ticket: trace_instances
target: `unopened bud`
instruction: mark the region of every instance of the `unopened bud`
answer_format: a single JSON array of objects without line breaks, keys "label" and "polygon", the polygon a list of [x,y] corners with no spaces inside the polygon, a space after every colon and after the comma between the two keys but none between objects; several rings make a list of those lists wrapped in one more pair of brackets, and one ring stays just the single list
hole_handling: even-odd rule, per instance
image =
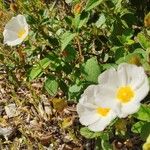
[{"label": "unopened bud", "polygon": [[144,21],[144,26],[146,27],[150,27],[150,12],[145,16]]},{"label": "unopened bud", "polygon": [[0,12],[0,18],[4,17],[3,16],[3,12],[1,10]]},{"label": "unopened bud", "polygon": [[80,13],[82,8],[82,4],[80,3],[79,3],[75,5],[73,11],[75,14],[79,14]]},{"label": "unopened bud", "polygon": [[128,62],[131,64],[136,64],[134,65],[140,66],[141,64],[140,59],[138,55],[133,55],[135,56],[132,56]]},{"label": "unopened bud", "polygon": [[14,11],[12,12],[17,12],[18,11],[18,7],[17,4],[13,3],[11,3],[10,6],[10,10]]}]

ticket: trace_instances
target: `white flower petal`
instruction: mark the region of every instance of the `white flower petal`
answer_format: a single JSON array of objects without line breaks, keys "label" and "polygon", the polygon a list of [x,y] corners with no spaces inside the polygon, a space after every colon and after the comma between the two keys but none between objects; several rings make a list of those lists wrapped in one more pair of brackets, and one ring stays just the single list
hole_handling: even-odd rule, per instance
[{"label": "white flower petal", "polygon": [[21,39],[17,38],[17,36],[14,32],[7,30],[6,29],[3,33],[4,37],[4,44],[7,44],[11,46],[14,46],[21,43],[23,41]]},{"label": "white flower petal", "polygon": [[116,101],[116,94],[115,96],[116,89],[111,87],[110,85],[110,87],[107,85],[108,86],[104,85],[99,85],[99,93],[98,91],[97,95],[95,99],[95,102],[97,106],[106,108],[110,108],[114,110],[116,110],[118,106],[118,101]]},{"label": "white flower petal", "polygon": [[118,70],[117,70],[119,78],[120,83],[120,87],[122,84],[123,86],[127,85],[131,85],[133,89],[135,89],[139,87],[140,87],[140,86],[145,79],[146,75],[143,68],[141,67],[139,67],[135,65],[124,63],[122,65],[121,63],[118,67]]},{"label": "white flower petal", "polygon": [[91,111],[96,110],[97,106],[91,105],[90,104],[90,103],[83,104],[79,103],[78,102],[77,107],[76,105],[78,115],[81,116],[86,110]]},{"label": "white flower petal", "polygon": [[112,111],[110,111],[110,112],[107,116],[102,118],[98,120],[94,123],[89,125],[88,128],[92,131],[97,132],[98,131],[102,131],[110,124],[113,119],[115,119],[117,115],[115,115],[117,114]]},{"label": "white flower petal", "polygon": [[5,25],[5,29],[15,32],[17,32],[20,27],[21,29],[21,26],[18,21],[17,17],[12,17],[12,19],[8,21],[9,22]]},{"label": "white flower petal", "polygon": [[[83,103],[82,101],[79,102],[79,103],[88,109],[92,109],[96,108],[96,105],[92,103],[84,101],[85,98],[80,98],[82,99],[81,100],[83,99]],[[86,98],[86,99],[87,99],[88,98]]]},{"label": "white flower petal", "polygon": [[137,112],[140,107],[140,103],[132,102],[130,102],[130,103],[122,105],[121,110],[121,111],[122,112],[118,113],[118,117],[120,118],[124,118],[131,114],[135,113],[136,112]]},{"label": "white flower petal", "polygon": [[95,110],[91,111],[85,110],[81,115],[79,121],[80,119],[80,123],[83,125],[87,125],[85,126],[95,123],[98,119],[99,121],[100,117],[98,113],[97,114]]},{"label": "white flower petal", "polygon": [[91,85],[87,87],[84,92],[83,95],[86,95],[88,97],[93,97],[94,92],[97,90],[97,85]]},{"label": "white flower petal", "polygon": [[129,66],[125,63],[123,63],[119,65],[117,71],[119,78],[121,86],[122,85],[126,85],[131,81],[127,81],[131,79],[128,79],[128,72],[127,71],[131,72],[129,71],[131,71]]},{"label": "white flower petal", "polygon": [[19,21],[20,26],[28,26],[28,25],[24,16],[19,14],[17,17],[18,23]]},{"label": "white flower petal", "polygon": [[23,41],[20,39],[18,39],[14,41],[7,41],[6,44],[10,46],[14,46],[19,44]]},{"label": "white flower petal", "polygon": [[135,101],[138,102],[142,101],[147,95],[149,91],[149,84],[147,76],[144,81],[140,87],[139,86],[137,90],[136,88],[136,92]]},{"label": "white flower petal", "polygon": [[119,84],[118,79],[117,70],[116,72],[115,68],[111,68],[107,70],[102,73],[98,78],[99,85],[100,84],[107,84],[112,87],[116,87],[114,88],[118,87]]},{"label": "white flower petal", "polygon": [[81,96],[81,100],[80,98],[79,102],[85,104],[85,103],[89,103],[93,105],[95,105],[95,100],[94,102],[95,97],[97,94],[95,93],[99,92],[99,89],[97,85],[91,85],[87,87],[82,95]]},{"label": "white flower petal", "polygon": [[76,106],[76,108],[77,112],[80,118],[81,114],[83,114],[84,110],[85,112],[85,107],[81,104],[79,102]]},{"label": "white flower petal", "polygon": [[17,39],[18,38],[16,33],[12,31],[8,30],[4,30],[3,34],[4,38],[4,43],[6,43],[8,41],[13,41]]}]

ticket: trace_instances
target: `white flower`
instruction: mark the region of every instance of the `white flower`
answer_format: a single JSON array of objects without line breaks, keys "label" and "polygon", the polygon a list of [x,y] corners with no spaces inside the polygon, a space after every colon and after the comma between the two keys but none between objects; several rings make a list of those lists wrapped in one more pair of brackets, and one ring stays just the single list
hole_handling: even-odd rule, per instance
[{"label": "white flower", "polygon": [[101,89],[101,93],[103,93],[99,98],[104,100],[109,98],[112,102],[113,99],[114,103],[117,103],[117,107],[115,108],[116,114],[117,112],[118,117],[122,118],[126,117],[130,114],[137,112],[140,106],[140,102],[145,98],[149,91],[149,86],[148,79],[145,73],[143,68],[138,66],[124,63],[119,65],[117,70],[116,70],[113,68],[110,69],[106,71],[101,74],[98,80],[100,85],[101,84],[105,88]]},{"label": "white flower", "polygon": [[79,115],[79,119],[82,125],[88,126],[89,129],[93,131],[100,131],[104,130],[106,126],[108,126],[113,119],[117,117],[116,116],[115,112],[113,112],[111,108],[113,107],[115,108],[116,103],[112,103],[111,99],[100,99],[99,97],[105,93],[101,93],[101,91],[103,88],[103,86],[97,85],[91,85],[85,90],[80,99],[78,104],[77,105],[77,111]]},{"label": "white flower", "polygon": [[19,14],[20,15],[15,16],[17,17],[12,17],[12,18],[6,25],[4,29],[3,35],[4,37],[4,44],[8,44],[10,46],[14,46],[19,44],[25,39],[28,34],[28,25],[24,16]]}]

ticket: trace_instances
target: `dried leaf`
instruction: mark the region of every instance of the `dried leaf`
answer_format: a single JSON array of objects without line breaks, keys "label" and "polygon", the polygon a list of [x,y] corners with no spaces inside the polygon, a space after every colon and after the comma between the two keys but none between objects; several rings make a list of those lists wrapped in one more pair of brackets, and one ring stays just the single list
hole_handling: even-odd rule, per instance
[{"label": "dried leaf", "polygon": [[53,99],[52,100],[52,101],[54,109],[58,110],[56,111],[61,111],[67,106],[67,102],[63,99],[59,99],[55,98]]},{"label": "dried leaf", "polygon": [[12,135],[15,131],[16,129],[12,127],[6,127],[4,128],[0,127],[0,135],[2,135],[7,141],[8,139],[8,138],[12,136]]},{"label": "dried leaf", "polygon": [[66,117],[68,118],[64,118],[62,124],[62,128],[66,128],[70,127],[73,123],[73,118],[71,117]]},{"label": "dried leaf", "polygon": [[17,116],[18,114],[16,106],[13,102],[12,104],[10,104],[6,106],[5,105],[5,110],[6,114],[9,118]]},{"label": "dried leaf", "polygon": [[43,119],[44,117],[44,120],[49,120],[50,118],[51,113],[52,115],[51,106],[49,104],[43,103],[44,104],[40,103],[39,102],[38,111],[39,109],[39,114],[40,114]]}]

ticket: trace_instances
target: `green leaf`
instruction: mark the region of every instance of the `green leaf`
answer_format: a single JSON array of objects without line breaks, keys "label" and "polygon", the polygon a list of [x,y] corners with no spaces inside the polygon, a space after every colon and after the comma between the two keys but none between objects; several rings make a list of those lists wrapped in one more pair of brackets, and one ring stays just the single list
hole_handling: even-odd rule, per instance
[{"label": "green leaf", "polygon": [[67,32],[64,33],[61,38],[61,48],[63,51],[66,47],[76,35],[76,33],[72,33],[67,31]]},{"label": "green leaf", "polygon": [[94,8],[100,4],[103,0],[88,0],[88,2],[87,2],[85,10],[88,11]]},{"label": "green leaf", "polygon": [[74,93],[79,92],[81,90],[82,86],[80,85],[81,86],[75,85],[74,85],[69,88],[69,92]]},{"label": "green leaf", "polygon": [[64,51],[63,50],[64,57],[66,62],[70,62],[74,60],[76,57],[77,52],[76,51],[74,48],[69,45],[68,45]]},{"label": "green leaf", "polygon": [[82,26],[86,25],[87,22],[89,18],[89,13],[85,12],[82,12],[80,16],[80,21],[78,26],[79,30]]},{"label": "green leaf", "polygon": [[134,23],[138,21],[137,20],[134,13],[133,13],[129,11],[125,11],[121,16],[121,20],[123,24],[124,21],[128,26],[129,27],[131,28]]},{"label": "green leaf", "polygon": [[31,15],[27,15],[27,21],[30,25],[35,24],[37,23],[37,19]]},{"label": "green leaf", "polygon": [[96,58],[91,58],[89,59],[88,59],[84,66],[84,75],[86,80],[88,81],[97,83],[98,79],[98,75],[99,76],[101,71],[100,68],[99,64],[98,63]]},{"label": "green leaf", "polygon": [[101,150],[102,149],[101,142],[101,138],[99,136],[95,141],[95,145],[94,150]]},{"label": "green leaf", "polygon": [[98,28],[104,25],[106,20],[104,13],[102,13],[99,18],[95,24],[97,28]]},{"label": "green leaf", "polygon": [[63,91],[65,95],[68,95],[68,86],[66,82],[63,80],[63,79],[59,81],[59,88]]},{"label": "green leaf", "polygon": [[0,60],[4,61],[2,60],[4,60],[4,55],[0,53]]},{"label": "green leaf", "polygon": [[139,42],[141,46],[145,49],[150,48],[150,38],[147,37],[149,36],[147,36],[142,32],[140,32],[137,36]]},{"label": "green leaf", "polygon": [[80,129],[80,134],[86,138],[89,139],[91,139],[99,137],[101,134],[100,132],[95,132],[91,131],[86,127],[84,127]]},{"label": "green leaf", "polygon": [[150,106],[146,105],[143,104],[143,106],[142,104],[138,112],[133,115],[134,117],[140,120],[150,122]]},{"label": "green leaf", "polygon": [[103,70],[106,70],[112,67],[117,68],[117,65],[113,63],[105,63],[107,64],[102,64]]},{"label": "green leaf", "polygon": [[144,124],[141,130],[141,134],[140,134],[142,139],[145,140],[146,140],[146,139],[150,133],[150,123],[145,123],[147,124]]},{"label": "green leaf", "polygon": [[101,137],[101,145],[103,150],[112,150],[112,148],[109,141],[109,134],[107,133],[103,133]]},{"label": "green leaf", "polygon": [[85,12],[82,12],[82,14],[76,14],[75,17],[74,19],[73,17],[72,24],[75,28],[79,29],[86,24],[89,18],[89,13]]},{"label": "green leaf", "polygon": [[116,61],[123,57],[124,57],[125,50],[123,46],[117,47],[118,46],[114,46],[114,48],[113,46],[111,50],[114,51],[115,55],[115,59]]},{"label": "green leaf", "polygon": [[142,55],[143,58],[144,56],[145,60],[148,60],[149,53],[147,48],[147,51],[145,51],[145,50],[141,48],[138,48],[134,50],[134,54],[135,53]]},{"label": "green leaf", "polygon": [[41,69],[44,69],[48,67],[50,63],[50,59],[49,58],[45,58],[43,59],[39,62],[39,66],[43,68]]},{"label": "green leaf", "polygon": [[117,36],[120,41],[123,45],[132,45],[134,42],[134,40],[130,39],[133,37],[133,33],[134,33],[132,29],[128,28],[124,31],[123,31],[122,35]]},{"label": "green leaf", "polygon": [[36,64],[31,70],[29,74],[29,80],[32,80],[42,75],[43,74],[43,70],[47,68],[48,67],[50,63],[50,59],[49,58],[45,58],[41,60],[40,59],[39,63]]},{"label": "green leaf", "polygon": [[140,121],[132,125],[131,131],[134,133],[141,133],[141,130],[143,126],[145,123],[146,122]]},{"label": "green leaf", "polygon": [[48,93],[53,96],[56,95],[58,87],[58,85],[57,81],[54,80],[50,78],[49,78],[45,81],[45,85],[44,86]]},{"label": "green leaf", "polygon": [[42,69],[38,66],[35,67],[34,66],[30,72],[29,77],[29,79],[30,81],[43,74],[42,71]]}]

